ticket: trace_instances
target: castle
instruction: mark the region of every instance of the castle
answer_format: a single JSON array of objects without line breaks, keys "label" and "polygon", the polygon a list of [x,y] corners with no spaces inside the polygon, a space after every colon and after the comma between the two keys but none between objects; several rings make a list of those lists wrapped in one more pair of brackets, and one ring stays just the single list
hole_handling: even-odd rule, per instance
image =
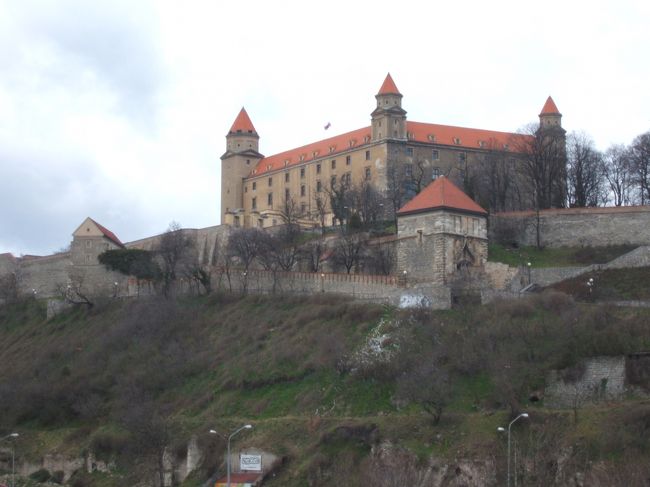
[{"label": "castle", "polygon": [[[469,171],[494,154],[513,160],[530,135],[408,121],[406,112],[402,106],[402,96],[389,73],[375,96],[377,104],[371,114],[371,125],[366,127],[266,157],[259,152],[259,135],[245,109],[240,111],[226,136],[227,148],[221,159],[221,222],[228,225],[250,227],[267,227],[279,224],[285,204],[290,200],[294,202],[303,223],[316,222],[320,199],[328,208],[324,220],[326,225],[332,225],[334,216],[325,192],[337,184],[359,185],[368,182],[384,194],[397,185],[404,186],[403,196],[385,211],[396,211],[431,181],[441,175],[445,175],[462,188]],[[561,115],[550,95],[539,114],[540,127],[545,130],[554,130],[562,135]],[[507,209],[524,209],[516,206]]]},{"label": "castle", "polygon": [[[524,245],[569,246],[628,244],[641,247],[611,265],[624,266],[650,265],[650,207],[578,208],[496,213],[487,211],[463,190],[467,173],[495,154],[519,163],[526,155],[516,150],[535,138],[537,134],[564,137],[560,113],[550,96],[539,114],[540,124],[535,134],[517,134],[406,121],[401,94],[389,74],[376,95],[377,105],[371,116],[371,126],[268,157],[259,154],[259,137],[246,111],[242,109],[227,136],[227,149],[222,159],[222,225],[180,231],[194,242],[193,262],[205,269],[215,286],[224,288],[224,267],[228,267],[227,286],[231,291],[304,293],[333,292],[388,303],[417,302],[436,308],[450,308],[458,276],[475,276],[461,285],[479,292],[482,300],[488,300],[501,293],[516,295],[522,288],[534,282],[542,286],[585,272],[585,268],[518,269],[487,260],[488,238],[507,235],[508,241]],[[283,207],[289,199],[298,205],[301,225],[314,227],[316,200],[326,201],[325,225],[333,225],[335,216],[326,191],[340,184],[371,184],[381,192],[389,192],[396,180],[404,191],[402,201],[392,201],[397,223],[397,235],[373,239],[366,236],[365,246],[384,245],[392,249],[392,275],[365,275],[362,266],[357,274],[340,274],[328,264],[308,273],[299,264],[282,273],[254,267],[237,270],[237,261],[223,251],[235,227],[272,227],[283,222]],[[44,257],[0,255],[0,301],[27,295],[58,301],[85,295],[117,297],[158,293],[155,284],[105,269],[97,257],[106,250],[127,248],[157,251],[161,235],[126,243],[89,217],[74,231],[70,250]],[[191,279],[179,278],[178,292],[191,292]],[[330,252],[337,242],[330,242]]]}]

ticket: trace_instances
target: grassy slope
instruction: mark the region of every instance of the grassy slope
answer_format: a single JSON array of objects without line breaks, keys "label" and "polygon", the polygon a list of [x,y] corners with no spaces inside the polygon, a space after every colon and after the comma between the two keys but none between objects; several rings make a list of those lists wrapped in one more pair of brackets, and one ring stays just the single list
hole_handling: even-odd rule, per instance
[{"label": "grassy slope", "polygon": [[[17,428],[23,433],[18,447],[21,455],[33,458],[50,451],[78,455],[100,435],[127,434],[122,418],[133,414],[133,406],[148,401],[174,421],[176,438],[185,439],[194,433],[203,434],[212,426],[224,432],[244,422],[253,421],[255,429],[240,439],[241,444],[252,444],[289,458],[288,464],[270,485],[304,485],[314,471],[332,471],[334,464],[353,457],[362,462],[372,445],[366,438],[332,438],[332,432],[342,425],[376,429],[380,438],[404,446],[422,458],[432,454],[445,457],[501,455],[503,443],[493,432],[507,421],[507,412],[495,399],[497,378],[478,364],[463,373],[456,371],[444,420],[436,427],[415,405],[395,405],[395,382],[382,365],[353,375],[348,361],[381,319],[388,323],[397,311],[377,306],[360,306],[337,297],[320,296],[311,299],[266,297],[190,299],[176,305],[167,302],[110,304],[90,312],[79,309],[45,322],[43,309],[34,302],[0,310],[0,362],[7,365],[0,371],[2,428]],[[459,332],[466,336],[453,355],[474,360],[484,343],[505,344],[496,353],[516,360],[533,346],[537,363],[556,366],[569,359],[558,351],[569,340],[560,335],[565,323],[559,315],[569,315],[572,324],[577,310],[571,302],[550,296],[537,302],[524,302],[411,317],[433,330],[439,339],[458,342]],[[585,413],[579,429],[567,428],[571,414],[548,412],[538,406],[528,405],[534,412],[537,435],[551,424],[565,425],[559,440],[572,444],[578,437],[587,442],[596,458],[613,457],[629,440],[611,439],[610,425],[621,421],[619,412],[604,408]],[[623,330],[617,340],[612,340],[607,323],[600,323],[594,333],[585,327],[603,313],[586,314],[584,330],[575,324],[574,360],[581,354],[627,351],[631,347],[650,346],[650,332],[629,320],[647,321],[646,311],[624,311],[606,318]],[[117,485],[121,481],[100,476],[95,485]],[[349,465],[346,476],[359,476],[359,470]],[[198,478],[187,480],[186,485],[199,485]],[[314,485],[329,485],[326,476]],[[650,407],[641,403],[642,416]]]},{"label": "grassy slope", "polygon": [[636,247],[623,245],[606,247],[567,247],[538,249],[533,246],[509,247],[494,243],[489,245],[488,254],[489,261],[505,263],[512,266],[525,266],[530,262],[532,267],[553,267],[584,266],[599,263],[606,263],[634,249]]}]

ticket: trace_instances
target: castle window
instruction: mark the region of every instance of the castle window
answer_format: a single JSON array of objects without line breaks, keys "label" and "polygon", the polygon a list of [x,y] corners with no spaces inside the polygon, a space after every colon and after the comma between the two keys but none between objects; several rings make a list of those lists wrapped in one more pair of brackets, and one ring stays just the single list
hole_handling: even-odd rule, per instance
[{"label": "castle window", "polygon": [[394,121],[394,125],[397,126],[398,122],[399,121],[395,119]]},{"label": "castle window", "polygon": [[460,163],[461,162],[465,162],[466,160],[466,154],[465,152],[461,152],[458,154],[459,158]]},{"label": "castle window", "polygon": [[440,174],[440,168],[438,167],[433,167],[432,170],[432,180],[434,180],[438,178]]},{"label": "castle window", "polygon": [[288,172],[286,173],[285,174],[285,182],[289,182],[290,178],[290,173]]},{"label": "castle window", "polygon": [[329,148],[329,152],[331,153],[335,151],[335,146],[330,146]]},{"label": "castle window", "polygon": [[285,201],[289,201],[290,199],[290,191],[287,187],[285,190]]},{"label": "castle window", "polygon": [[250,159],[246,159],[246,164],[249,165],[250,165]]},{"label": "castle window", "polygon": [[406,150],[407,156],[408,156],[412,157],[414,152],[413,153],[413,148],[409,147]]},{"label": "castle window", "polygon": [[86,243],[86,247],[88,248],[92,248],[92,242],[91,240],[87,240]]},{"label": "castle window", "polygon": [[257,198],[255,197],[253,197],[251,201],[252,201],[251,205],[253,210],[256,210],[257,208]]},{"label": "castle window", "polygon": [[306,194],[306,189],[305,185],[301,185],[300,190],[300,196],[304,197]]},{"label": "castle window", "polygon": [[272,186],[272,177],[269,177],[268,180],[268,185],[269,187]]},{"label": "castle window", "polygon": [[370,136],[365,136],[364,138],[364,142],[366,143],[370,141]]},{"label": "castle window", "polygon": [[439,150],[435,149],[433,149],[432,152],[432,160],[439,160]]},{"label": "castle window", "polygon": [[351,156],[349,155],[347,156],[346,157],[346,164],[347,166],[351,165]]},{"label": "castle window", "polygon": [[378,121],[378,126],[381,127],[382,125],[381,121],[382,120]]},{"label": "castle window", "polygon": [[316,186],[316,190],[317,192],[321,192],[322,190],[322,184],[320,180],[318,182],[317,180]]},{"label": "castle window", "polygon": [[269,163],[266,167],[267,170],[271,170],[272,169],[272,165],[270,164]]},{"label": "castle window", "polygon": [[509,148],[508,144],[503,144],[503,148],[505,151],[509,150]]},{"label": "castle window", "polygon": [[428,140],[432,142],[435,142],[436,138],[435,139],[435,135],[431,134],[428,135]]},{"label": "castle window", "polygon": [[366,180],[370,180],[371,178],[371,168],[369,167],[365,167],[365,178]]},{"label": "castle window", "polygon": [[413,176],[413,167],[411,164],[407,164],[406,166],[405,164],[405,175],[410,178],[411,177]]},{"label": "castle window", "polygon": [[349,172],[344,175],[344,179],[347,185],[348,183],[348,186],[351,182],[351,173]]},{"label": "castle window", "polygon": [[330,185],[333,189],[335,187],[336,183],[336,176],[331,176]]},{"label": "castle window", "polygon": [[234,219],[234,226],[236,227],[240,227],[240,218],[239,216],[235,216]]},{"label": "castle window", "polygon": [[454,137],[453,139],[453,143],[457,145],[460,145],[461,143],[461,139],[457,137]]},{"label": "castle window", "polygon": [[301,207],[301,214],[306,214],[307,207],[305,203],[302,203],[300,209]]},{"label": "castle window", "polygon": [[370,160],[370,151],[368,150],[366,151],[365,152],[365,160]]},{"label": "castle window", "polygon": [[312,154],[313,158],[316,158],[318,156],[319,152],[320,151],[313,151]]},{"label": "castle window", "polygon": [[86,263],[91,263],[92,256],[90,255],[86,255],[85,258]]},{"label": "castle window", "polygon": [[302,153],[299,157],[300,162],[301,161],[304,161],[305,157],[304,153],[303,155]]},{"label": "castle window", "polygon": [[350,140],[349,143],[349,147],[353,147],[356,143],[357,142],[353,139],[354,140]]},{"label": "castle window", "polygon": [[244,188],[244,192],[247,193],[248,189],[248,188],[245,184]]},{"label": "castle window", "polygon": [[300,169],[300,178],[304,179],[305,175],[305,169],[306,168],[302,167]]},{"label": "castle window", "polygon": [[317,174],[321,174],[321,165],[319,162],[316,166],[316,172]]},{"label": "castle window", "polygon": [[289,162],[289,159],[285,159],[287,160],[284,160],[284,165],[285,167],[288,166]]},{"label": "castle window", "polygon": [[261,228],[263,227],[263,219],[258,219],[257,224],[258,222],[258,227]]},{"label": "castle window", "polygon": [[268,193],[267,198],[267,203],[271,208],[273,204],[273,195],[272,193]]},{"label": "castle window", "polygon": [[336,169],[336,160],[332,160],[331,163],[331,169]]},{"label": "castle window", "polygon": [[255,191],[256,191],[256,182],[252,182],[252,190]]},{"label": "castle window", "polygon": [[486,145],[485,141],[479,140],[478,143],[479,147],[484,148]]}]

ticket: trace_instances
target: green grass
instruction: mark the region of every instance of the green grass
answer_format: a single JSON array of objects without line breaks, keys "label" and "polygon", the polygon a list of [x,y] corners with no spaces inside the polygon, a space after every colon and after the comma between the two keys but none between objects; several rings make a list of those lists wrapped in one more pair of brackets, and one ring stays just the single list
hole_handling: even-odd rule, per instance
[{"label": "green grass", "polygon": [[529,262],[533,268],[550,267],[560,267],[583,266],[600,263],[606,263],[634,249],[635,247],[626,245],[603,247],[566,247],[552,248],[548,247],[540,249],[533,246],[509,247],[494,243],[488,246],[488,261],[499,262],[514,266],[526,266]]},{"label": "green grass", "polygon": [[[612,269],[584,274],[575,278],[565,280],[552,286],[553,288],[568,294],[581,301],[593,302],[606,300],[610,301],[623,300],[650,300],[650,267],[642,267],[640,268]],[[588,279],[593,279],[593,286],[587,286]]]}]

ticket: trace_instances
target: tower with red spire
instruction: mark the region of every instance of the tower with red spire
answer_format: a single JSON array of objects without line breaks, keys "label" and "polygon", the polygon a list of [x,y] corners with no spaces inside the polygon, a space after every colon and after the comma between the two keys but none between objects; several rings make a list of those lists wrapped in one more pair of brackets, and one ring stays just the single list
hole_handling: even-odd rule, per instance
[{"label": "tower with red spire", "polygon": [[546,101],[539,115],[540,125],[540,130],[549,130],[566,132],[562,129],[561,120],[562,116],[551,96],[549,96]]},{"label": "tower with red spire", "polygon": [[232,125],[226,137],[227,143],[227,150],[221,157],[221,222],[238,225],[244,223],[238,221],[239,213],[243,213],[243,181],[264,156],[259,153],[259,137],[246,110],[242,108]]},{"label": "tower with red spire", "polygon": [[376,95],[377,105],[375,109],[371,114],[371,120],[372,140],[375,141],[389,139],[406,140],[407,136],[406,131],[406,112],[401,105],[402,96],[397,87],[390,74],[388,73],[379,91]]}]

